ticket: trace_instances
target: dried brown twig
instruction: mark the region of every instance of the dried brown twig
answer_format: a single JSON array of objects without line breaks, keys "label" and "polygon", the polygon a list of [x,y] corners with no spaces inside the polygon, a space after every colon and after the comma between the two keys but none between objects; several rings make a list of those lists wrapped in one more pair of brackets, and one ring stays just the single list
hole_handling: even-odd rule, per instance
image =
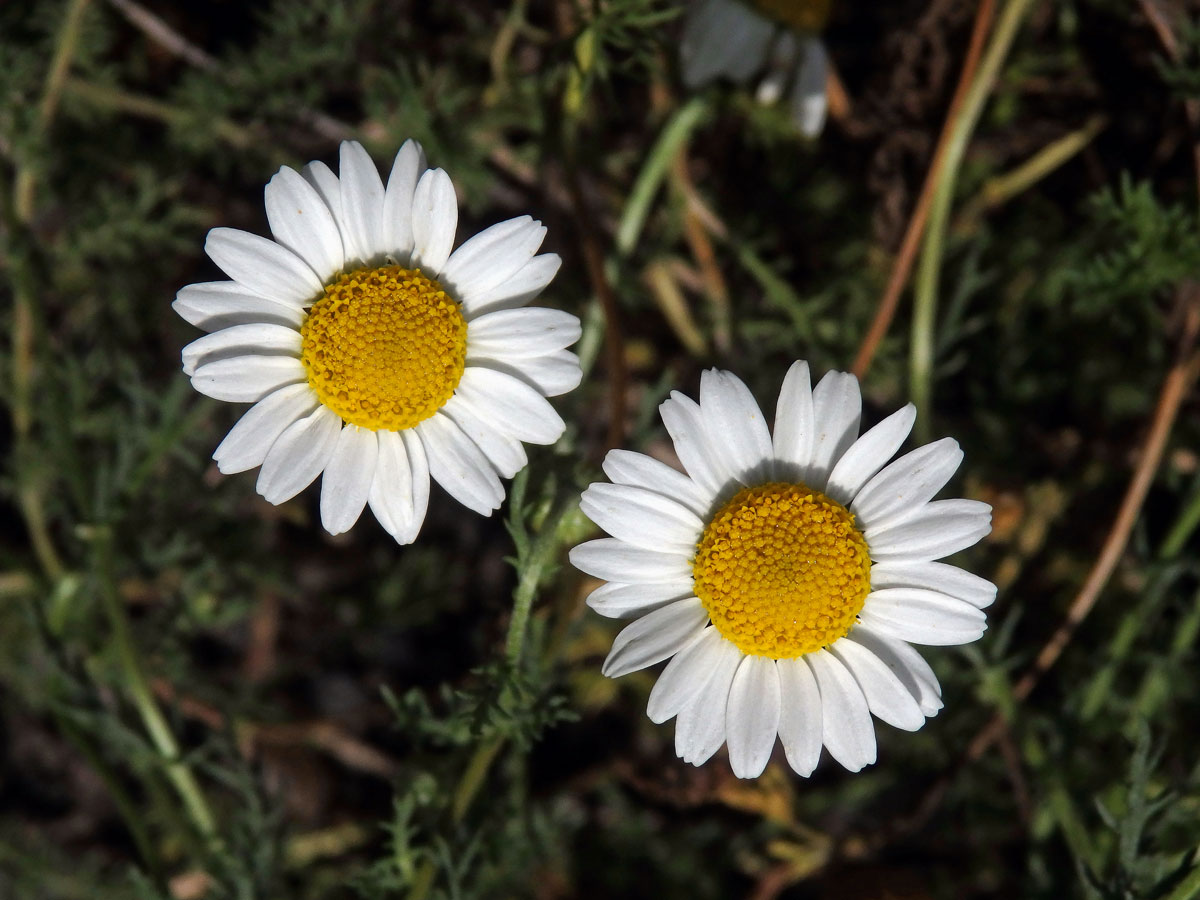
[{"label": "dried brown twig", "polygon": [[895,315],[901,294],[909,278],[923,234],[949,145],[954,123],[978,68],[985,42],[994,16],[995,0],[980,0],[971,37],[961,73],[928,171],[876,313],[855,357],[851,370],[859,379],[864,376]]},{"label": "dried brown twig", "polygon": [[[1196,346],[1200,333],[1200,283],[1189,282],[1180,287],[1174,319],[1179,324],[1176,330],[1179,335],[1175,361],[1164,380],[1134,472],[1097,558],[1061,623],[1012,690],[1013,702],[1019,703],[1027,699],[1041,679],[1058,660],[1094,607],[1123,554],[1162,458],[1180,408],[1200,372],[1200,351]],[[898,831],[915,831],[932,816],[957,774],[967,765],[978,760],[1008,730],[1008,720],[998,712],[980,730],[968,746],[958,766],[939,780],[928,792],[916,811],[899,826]]]}]

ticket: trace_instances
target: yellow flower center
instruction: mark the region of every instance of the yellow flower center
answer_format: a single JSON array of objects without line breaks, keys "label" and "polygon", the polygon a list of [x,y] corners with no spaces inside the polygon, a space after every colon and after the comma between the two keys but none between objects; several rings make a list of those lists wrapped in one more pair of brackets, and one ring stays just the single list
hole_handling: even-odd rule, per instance
[{"label": "yellow flower center", "polygon": [[303,362],[308,380],[321,402],[348,423],[374,430],[404,430],[430,417],[450,399],[462,376],[465,364],[467,327],[458,303],[434,280],[415,270],[389,266],[349,272],[325,287],[325,295],[314,303],[301,329]]},{"label": "yellow flower center", "polygon": [[849,512],[841,504],[803,484],[769,483],[741,490],[715,514],[701,535],[693,565],[694,588],[718,631],[746,654],[781,659],[798,657],[829,645],[850,632],[870,590],[870,559],[867,544]]},{"label": "yellow flower center", "polygon": [[785,26],[800,32],[813,33],[821,30],[829,18],[831,4],[831,0],[749,0],[750,4],[764,15],[775,20]]}]

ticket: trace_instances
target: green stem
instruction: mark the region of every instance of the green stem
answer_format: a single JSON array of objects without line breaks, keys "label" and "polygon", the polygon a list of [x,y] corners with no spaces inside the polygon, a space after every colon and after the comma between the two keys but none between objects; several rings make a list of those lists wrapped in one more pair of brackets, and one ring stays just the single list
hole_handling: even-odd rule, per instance
[{"label": "green stem", "polygon": [[215,821],[200,787],[187,763],[182,759],[178,743],[155,699],[134,640],[124,606],[119,596],[112,570],[110,546],[111,536],[104,530],[95,536],[96,570],[99,578],[102,601],[112,629],[114,646],[125,675],[126,688],[153,744],[162,758],[166,775],[179,796],[193,824],[208,846],[219,844]]},{"label": "green stem", "polygon": [[1170,560],[1179,555],[1193,534],[1200,525],[1200,481],[1192,493],[1183,512],[1179,515],[1163,542],[1158,555],[1160,560]]},{"label": "green stem", "polygon": [[506,642],[506,656],[510,665],[517,666],[523,654],[529,616],[543,574],[552,565],[560,550],[559,527],[573,500],[559,502],[546,520],[538,534],[532,538],[532,545],[522,564],[517,586],[514,591],[514,605]]},{"label": "green stem", "polygon": [[76,726],[63,713],[57,713],[55,717],[58,726],[67,739],[86,759],[105,784],[134,842],[139,854],[149,869],[154,880],[162,886],[163,867],[136,805],[128,793],[121,784],[116,774]]},{"label": "green stem", "polygon": [[255,143],[255,137],[251,131],[227,119],[219,118],[205,121],[189,111],[152,98],[126,92],[104,85],[71,78],[65,84],[66,91],[76,98],[84,100],[95,107],[160,122],[170,127],[204,126],[212,129],[215,134],[232,146],[244,150]]},{"label": "green stem", "polygon": [[640,235],[655,195],[663,181],[672,161],[704,116],[707,107],[703,97],[698,95],[678,109],[667,124],[647,156],[646,162],[635,181],[617,229],[615,242],[619,255],[626,256],[632,251]]},{"label": "green stem", "polygon": [[918,410],[917,435],[921,442],[930,440],[930,428],[934,335],[936,322],[938,281],[957,176],[969,141],[977,124],[987,99],[1032,0],[1009,0],[1000,15],[975,77],[965,96],[959,115],[952,125],[939,182],[935,190],[915,282],[915,302],[910,351],[910,395]]}]

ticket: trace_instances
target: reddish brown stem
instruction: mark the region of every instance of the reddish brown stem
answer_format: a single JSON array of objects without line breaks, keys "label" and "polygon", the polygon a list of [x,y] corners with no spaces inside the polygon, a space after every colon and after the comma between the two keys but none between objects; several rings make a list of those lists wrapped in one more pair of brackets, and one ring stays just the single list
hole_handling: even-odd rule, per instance
[{"label": "reddish brown stem", "polygon": [[861,379],[869,368],[880,343],[886,334],[895,315],[901,294],[909,278],[924,231],[950,140],[953,124],[959,113],[968,89],[974,78],[994,15],[995,0],[980,0],[971,37],[961,74],[939,137],[937,146],[886,286],[871,324],[861,344],[852,366],[852,372]]}]

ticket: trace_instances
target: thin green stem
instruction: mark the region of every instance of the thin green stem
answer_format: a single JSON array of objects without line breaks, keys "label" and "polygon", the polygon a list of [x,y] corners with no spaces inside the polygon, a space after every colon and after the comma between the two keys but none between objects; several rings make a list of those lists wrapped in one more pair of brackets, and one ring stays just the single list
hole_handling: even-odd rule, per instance
[{"label": "thin green stem", "polygon": [[915,302],[910,351],[910,395],[918,410],[917,435],[921,441],[929,441],[931,407],[934,335],[937,315],[938,282],[945,245],[947,228],[958,174],[967,146],[977,124],[987,99],[1023,20],[1032,5],[1032,0],[1009,0],[999,17],[975,77],[965,96],[960,112],[951,129],[940,179],[935,191],[915,282]]},{"label": "thin green stem", "polygon": [[[90,0],[69,0],[56,42],[55,49],[44,86],[36,124],[36,137],[40,140],[47,135],[54,119],[67,77],[82,31],[83,15]],[[32,164],[24,164],[17,172],[14,184],[14,204],[19,220],[27,225],[32,221],[35,207],[34,197],[38,172]]]},{"label": "thin green stem", "polygon": [[97,574],[100,582],[101,599],[112,629],[113,643],[125,676],[125,686],[153,744],[163,760],[166,775],[179,796],[192,823],[209,847],[219,843],[215,820],[190,767],[181,757],[179,745],[155,699],[134,639],[127,615],[118,593],[112,571],[111,536],[105,531],[99,531],[94,541]]},{"label": "thin green stem", "polygon": [[202,121],[192,112],[152,98],[121,91],[109,86],[85,81],[77,78],[70,78],[65,85],[65,90],[73,96],[83,100],[95,107],[160,122],[168,126],[181,127],[203,124],[229,144],[241,150],[253,145],[256,139],[250,130],[224,118]]},{"label": "thin green stem", "polygon": [[1170,529],[1159,550],[1159,558],[1163,560],[1170,560],[1179,555],[1188,542],[1192,535],[1200,525],[1200,481],[1187,501],[1187,504]]},{"label": "thin green stem", "polygon": [[543,574],[552,565],[560,550],[559,526],[573,501],[559,501],[532,542],[529,550],[522,562],[518,583],[513,593],[514,605],[506,642],[506,658],[511,666],[518,666],[523,654],[530,613]]},{"label": "thin green stem", "polygon": [[707,108],[704,98],[698,95],[679,108],[670,119],[647,156],[646,161],[634,183],[617,229],[615,242],[618,253],[626,257],[634,248],[647,218],[653,198],[664,180],[672,161],[703,118]]}]

